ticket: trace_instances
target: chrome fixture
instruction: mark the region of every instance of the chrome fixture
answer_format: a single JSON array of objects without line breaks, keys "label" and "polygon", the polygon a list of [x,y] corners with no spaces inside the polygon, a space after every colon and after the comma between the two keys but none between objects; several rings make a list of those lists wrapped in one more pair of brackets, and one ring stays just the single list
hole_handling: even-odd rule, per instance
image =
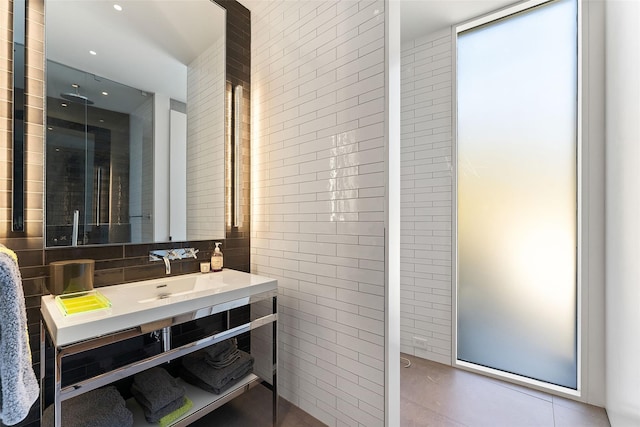
[{"label": "chrome fixture", "polygon": [[197,254],[199,251],[198,249],[192,248],[184,248],[185,254],[186,257],[191,257],[197,260]]},{"label": "chrome fixture", "polygon": [[71,92],[60,93],[60,97],[69,101],[86,105],[92,105],[95,103],[87,97],[79,93],[79,88],[80,86],[76,84],[72,84],[72,86],[75,90],[75,93]]},{"label": "chrome fixture", "polygon": [[197,254],[200,250],[193,248],[176,248],[178,249],[154,250],[149,252],[149,261],[164,261],[165,265],[165,271],[167,275],[171,273],[171,269],[170,260],[179,260],[183,259],[192,258],[197,260]]},{"label": "chrome fixture", "polygon": [[162,258],[165,264],[165,271],[167,275],[171,274],[171,267],[169,259],[169,256],[167,255]]},{"label": "chrome fixture", "polygon": [[78,241],[79,219],[79,210],[74,210],[73,220],[72,233],[72,246],[74,247],[78,246]]}]

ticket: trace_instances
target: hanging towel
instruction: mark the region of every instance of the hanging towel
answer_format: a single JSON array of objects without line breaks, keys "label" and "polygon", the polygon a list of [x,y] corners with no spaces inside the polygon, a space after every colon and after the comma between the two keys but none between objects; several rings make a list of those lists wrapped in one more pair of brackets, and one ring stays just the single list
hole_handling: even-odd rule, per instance
[{"label": "hanging towel", "polygon": [[14,425],[26,418],[33,404],[39,396],[39,386],[32,367],[32,361],[27,326],[27,320],[23,287],[15,253],[0,244],[0,413],[0,421],[6,425]]},{"label": "hanging towel", "polygon": [[[93,390],[64,401],[61,404],[61,423],[63,427],[131,427],[133,424],[133,415],[126,405],[124,400],[118,391],[114,386],[108,386],[100,389]],[[50,405],[43,413],[41,426],[45,427],[53,427],[55,411],[53,405]]]},{"label": "hanging towel", "polygon": [[5,253],[8,255],[17,263],[18,261],[17,254],[16,256],[15,252],[5,246],[1,244],[0,245],[0,253]]},{"label": "hanging towel", "polygon": [[[169,374],[166,370],[159,367],[155,367],[137,374],[134,377],[134,381],[131,387],[131,391],[137,401],[151,413],[156,413],[169,404],[184,397],[185,393],[185,388],[179,385],[176,379]],[[181,405],[163,414],[165,415],[181,406]],[[181,399],[178,403],[182,403]]]}]

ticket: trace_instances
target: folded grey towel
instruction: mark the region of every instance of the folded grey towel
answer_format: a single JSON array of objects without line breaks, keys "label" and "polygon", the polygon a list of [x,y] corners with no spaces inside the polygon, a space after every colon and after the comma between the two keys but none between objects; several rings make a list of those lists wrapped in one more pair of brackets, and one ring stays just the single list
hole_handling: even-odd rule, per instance
[{"label": "folded grey towel", "polygon": [[0,325],[0,424],[13,425],[23,420],[29,413],[31,407],[39,395],[39,385],[33,370],[27,325],[27,320],[23,287],[20,273],[15,254],[0,244],[0,314],[1,320]]},{"label": "folded grey towel", "polygon": [[201,378],[195,376],[188,371],[184,370],[181,374],[184,380],[208,392],[216,394],[220,394],[242,380],[244,377],[252,371],[252,367],[250,367],[238,372],[238,376],[228,382],[223,386],[219,388],[215,388],[211,386],[207,383],[201,380]]},{"label": "folded grey towel", "polygon": [[225,357],[218,360],[213,361],[209,359],[205,356],[205,362],[209,364],[212,368],[221,369],[231,365],[240,358],[239,350],[236,349],[234,352]]},{"label": "folded grey towel", "polygon": [[187,397],[183,396],[170,403],[156,412],[150,412],[147,408],[143,406],[143,411],[147,422],[152,423],[156,423],[160,421],[160,419],[183,407],[187,402],[186,398]]},{"label": "folded grey towel", "polygon": [[208,361],[213,362],[218,362],[224,360],[237,351],[237,342],[236,338],[231,338],[212,345],[202,350],[204,354]]},{"label": "folded grey towel", "polygon": [[[133,424],[133,414],[125,407],[125,401],[114,386],[110,386],[94,390],[61,402],[62,427],[131,427]],[[41,426],[45,427],[54,426],[54,408],[51,404],[43,413]]]},{"label": "folded grey towel", "polygon": [[182,359],[182,370],[181,375],[186,381],[212,393],[219,394],[226,389],[237,382],[253,370],[254,357],[242,351],[239,351],[239,357],[237,361],[227,367],[220,369],[216,369],[212,367],[205,361],[205,355],[201,352],[197,352],[187,356]]},{"label": "folded grey towel", "polygon": [[169,374],[166,370],[159,367],[155,367],[135,375],[133,383],[131,387],[131,392],[139,403],[151,413],[155,413],[165,407],[169,404],[184,397],[185,393],[185,388],[179,385],[176,379]]}]

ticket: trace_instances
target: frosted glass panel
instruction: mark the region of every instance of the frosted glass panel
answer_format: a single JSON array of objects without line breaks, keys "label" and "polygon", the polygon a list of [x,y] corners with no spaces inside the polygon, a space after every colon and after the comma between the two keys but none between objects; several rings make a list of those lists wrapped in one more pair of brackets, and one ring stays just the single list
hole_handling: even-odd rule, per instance
[{"label": "frosted glass panel", "polygon": [[575,389],[577,385],[576,332],[576,230],[577,5],[574,0],[560,0],[460,34],[458,40],[458,359],[508,372]]}]

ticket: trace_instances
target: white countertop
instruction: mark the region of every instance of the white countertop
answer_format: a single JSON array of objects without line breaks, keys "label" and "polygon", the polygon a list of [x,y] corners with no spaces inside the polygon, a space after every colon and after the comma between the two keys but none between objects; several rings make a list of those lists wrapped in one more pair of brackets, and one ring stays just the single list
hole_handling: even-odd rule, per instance
[{"label": "white countertop", "polygon": [[266,277],[228,269],[218,272],[196,273],[97,288],[95,288],[111,302],[110,308],[78,314],[64,315],[52,295],[42,296],[41,310],[43,318],[56,346],[59,347],[120,331],[134,328],[141,325],[195,311],[208,307],[244,298],[248,299],[252,296],[277,289],[277,280]]}]

